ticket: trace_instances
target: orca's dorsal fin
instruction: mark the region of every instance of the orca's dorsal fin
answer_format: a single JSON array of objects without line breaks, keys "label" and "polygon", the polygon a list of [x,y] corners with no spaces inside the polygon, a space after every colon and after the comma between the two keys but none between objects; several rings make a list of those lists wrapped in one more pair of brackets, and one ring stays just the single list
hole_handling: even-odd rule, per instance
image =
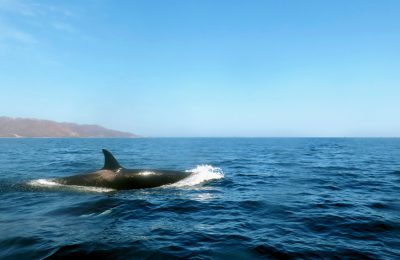
[{"label": "orca's dorsal fin", "polygon": [[122,168],[118,162],[114,157],[108,150],[104,149],[102,149],[104,156],[104,165],[102,169],[107,170],[116,170]]}]

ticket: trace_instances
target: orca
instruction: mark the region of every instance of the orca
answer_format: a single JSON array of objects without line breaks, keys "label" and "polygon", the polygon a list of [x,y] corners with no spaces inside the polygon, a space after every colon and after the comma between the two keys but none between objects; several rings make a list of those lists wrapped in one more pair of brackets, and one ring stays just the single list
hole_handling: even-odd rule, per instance
[{"label": "orca", "polygon": [[166,170],[150,169],[129,169],[123,168],[111,153],[107,150],[103,148],[104,160],[104,166],[102,169],[92,172],[56,179],[54,181],[60,184],[65,185],[91,186],[96,187],[111,188],[117,190],[124,190],[135,189],[152,188],[175,183],[189,176],[191,172]]}]

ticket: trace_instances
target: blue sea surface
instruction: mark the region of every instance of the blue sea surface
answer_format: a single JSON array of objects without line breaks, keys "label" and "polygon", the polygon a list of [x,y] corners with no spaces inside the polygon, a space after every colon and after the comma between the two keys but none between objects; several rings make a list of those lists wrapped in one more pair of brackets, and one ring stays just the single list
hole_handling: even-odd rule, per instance
[{"label": "blue sea surface", "polygon": [[[103,259],[258,259],[400,259],[400,139],[380,138],[373,139],[331,138],[144,138],[140,139],[0,139],[0,259],[53,259],[81,257]],[[138,190],[114,191],[52,185],[49,180],[101,168],[103,164],[102,148],[108,148],[125,168],[156,168],[178,170],[200,170],[196,180],[182,185]],[[223,178],[214,178],[216,174],[223,174]]]}]

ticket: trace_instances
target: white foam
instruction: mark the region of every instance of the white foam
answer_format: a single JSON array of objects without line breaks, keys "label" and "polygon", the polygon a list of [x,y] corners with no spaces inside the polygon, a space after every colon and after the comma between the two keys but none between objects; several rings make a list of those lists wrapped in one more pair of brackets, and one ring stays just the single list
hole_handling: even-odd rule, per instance
[{"label": "white foam", "polygon": [[50,179],[36,179],[38,180],[33,180],[27,183],[30,184],[28,185],[39,187],[49,187],[58,186],[62,186],[62,185]]},{"label": "white foam", "polygon": [[167,185],[165,186],[172,187],[181,187],[198,185],[199,184],[207,181],[220,179],[224,178],[224,174],[221,168],[210,166],[212,165],[199,165],[195,168],[190,170],[185,171],[187,172],[191,172],[192,174],[178,182],[173,184]]},{"label": "white foam", "polygon": [[95,217],[107,215],[111,213],[112,211],[112,209],[109,209],[105,210],[105,211],[98,214],[94,213],[80,215],[82,216],[79,216],[85,218],[90,217]]},{"label": "white foam", "polygon": [[54,188],[56,187],[70,189],[79,191],[98,192],[109,192],[114,191],[114,189],[108,188],[97,187],[87,186],[69,185],[65,185],[58,183],[51,179],[36,179],[38,180],[33,180],[29,182],[27,184],[35,187]]},{"label": "white foam", "polygon": [[78,217],[80,217],[85,218],[95,216],[95,213],[91,213],[89,214],[84,214]]},{"label": "white foam", "polygon": [[107,209],[109,210],[106,210],[103,212],[99,214],[99,216],[106,215],[110,214],[112,211],[112,209]]}]

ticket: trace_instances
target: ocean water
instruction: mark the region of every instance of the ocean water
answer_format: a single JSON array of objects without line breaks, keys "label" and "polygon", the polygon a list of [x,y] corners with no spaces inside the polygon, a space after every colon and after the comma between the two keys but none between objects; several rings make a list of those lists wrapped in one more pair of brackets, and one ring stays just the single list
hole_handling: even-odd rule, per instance
[{"label": "ocean water", "polygon": [[[258,138],[149,138],[145,139],[0,139],[0,259],[52,259],[81,257],[103,259],[309,259],[400,259],[400,139]],[[50,179],[101,168],[103,163],[102,148],[111,150],[125,168],[156,168],[194,171],[193,175],[175,185],[150,189],[122,191],[74,186],[55,185]]]}]

